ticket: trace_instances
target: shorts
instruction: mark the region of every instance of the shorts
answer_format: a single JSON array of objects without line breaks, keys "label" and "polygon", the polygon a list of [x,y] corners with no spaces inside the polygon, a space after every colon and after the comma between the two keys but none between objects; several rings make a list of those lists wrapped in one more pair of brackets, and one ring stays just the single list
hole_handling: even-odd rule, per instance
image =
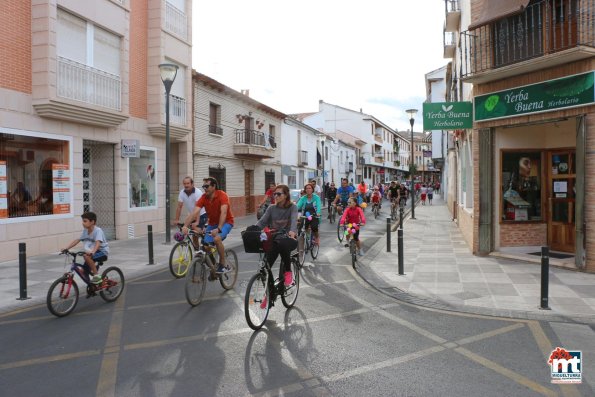
[{"label": "shorts", "polygon": [[99,251],[97,251],[93,256],[92,258],[94,262],[103,262],[107,261],[108,257],[106,253]]},{"label": "shorts", "polygon": [[429,193],[428,195],[428,199],[431,200],[433,199],[433,193]]},{"label": "shorts", "polygon": [[424,201],[426,200],[426,193],[421,193],[421,200]]},{"label": "shorts", "polygon": [[[209,244],[213,244],[214,240],[211,234],[210,233],[211,231],[218,228],[218,225],[208,225],[205,232],[204,243]],[[218,235],[222,238],[220,239],[225,240],[226,236],[230,233],[232,228],[233,228],[233,224],[225,223],[222,228],[220,233]]]}]

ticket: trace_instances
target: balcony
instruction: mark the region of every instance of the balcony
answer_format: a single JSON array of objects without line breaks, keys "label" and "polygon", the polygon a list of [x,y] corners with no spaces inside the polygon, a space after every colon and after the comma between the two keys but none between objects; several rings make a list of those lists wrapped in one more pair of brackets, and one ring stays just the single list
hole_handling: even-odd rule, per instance
[{"label": "balcony", "polygon": [[308,164],[308,152],[303,150],[298,153],[300,161],[300,165],[304,165],[307,166]]},{"label": "balcony", "polygon": [[165,29],[169,32],[179,37],[185,41],[188,39],[187,28],[187,17],[185,13],[170,3],[171,2],[165,1]]},{"label": "balcony", "polygon": [[274,137],[259,131],[247,129],[237,129],[235,132],[235,142],[233,148],[234,154],[239,157],[254,159],[273,158],[275,155],[275,151],[276,145]]},{"label": "balcony", "polygon": [[461,17],[461,12],[458,0],[445,0],[445,11],[446,15],[445,26],[445,32],[454,32],[458,31],[460,21]]},{"label": "balcony", "polygon": [[444,30],[443,33],[443,41],[444,49],[443,58],[448,59],[454,58],[455,55],[456,45],[455,33]]},{"label": "balcony", "polygon": [[170,123],[185,126],[186,124],[186,99],[172,95],[170,95]]},{"label": "balcony", "polygon": [[595,0],[545,0],[529,5],[522,13],[497,20],[491,23],[461,33],[461,58],[462,80],[473,83],[484,83],[564,64],[595,56],[595,31],[592,24],[595,19]]},{"label": "balcony", "polygon": [[223,135],[223,131],[222,127],[217,126],[213,125],[209,125],[209,133],[212,134],[221,136]]}]

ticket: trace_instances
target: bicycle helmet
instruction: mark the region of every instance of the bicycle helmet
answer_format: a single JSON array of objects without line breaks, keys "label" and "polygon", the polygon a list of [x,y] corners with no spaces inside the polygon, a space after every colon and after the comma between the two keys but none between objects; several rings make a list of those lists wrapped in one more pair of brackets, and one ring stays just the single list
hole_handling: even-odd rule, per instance
[{"label": "bicycle helmet", "polygon": [[184,239],[184,234],[178,231],[174,235],[174,240],[176,240],[178,242],[182,242]]}]

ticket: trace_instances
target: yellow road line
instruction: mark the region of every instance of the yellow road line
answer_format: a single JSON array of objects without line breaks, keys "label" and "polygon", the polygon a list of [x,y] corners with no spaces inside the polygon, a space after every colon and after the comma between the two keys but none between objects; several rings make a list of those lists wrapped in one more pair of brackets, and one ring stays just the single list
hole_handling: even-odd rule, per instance
[{"label": "yellow road line", "polygon": [[101,354],[101,350],[90,350],[86,351],[71,353],[50,356],[19,361],[4,364],[0,365],[0,370],[17,368],[22,367],[53,362],[63,361],[75,359],[85,357],[93,356]]}]

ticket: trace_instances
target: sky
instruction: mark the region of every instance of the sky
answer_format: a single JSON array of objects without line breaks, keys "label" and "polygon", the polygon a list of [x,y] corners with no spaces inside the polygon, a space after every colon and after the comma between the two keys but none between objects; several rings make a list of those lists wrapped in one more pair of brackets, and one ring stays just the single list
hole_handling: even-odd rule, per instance
[{"label": "sky", "polygon": [[442,32],[445,16],[444,0],[193,0],[193,47],[192,68],[237,91],[249,89],[251,98],[286,114],[317,112],[319,100],[372,115],[390,127],[403,131],[411,128],[405,109],[418,108],[414,131],[421,132],[421,112],[425,94],[425,74],[445,66],[449,60],[443,58],[443,41]]}]

